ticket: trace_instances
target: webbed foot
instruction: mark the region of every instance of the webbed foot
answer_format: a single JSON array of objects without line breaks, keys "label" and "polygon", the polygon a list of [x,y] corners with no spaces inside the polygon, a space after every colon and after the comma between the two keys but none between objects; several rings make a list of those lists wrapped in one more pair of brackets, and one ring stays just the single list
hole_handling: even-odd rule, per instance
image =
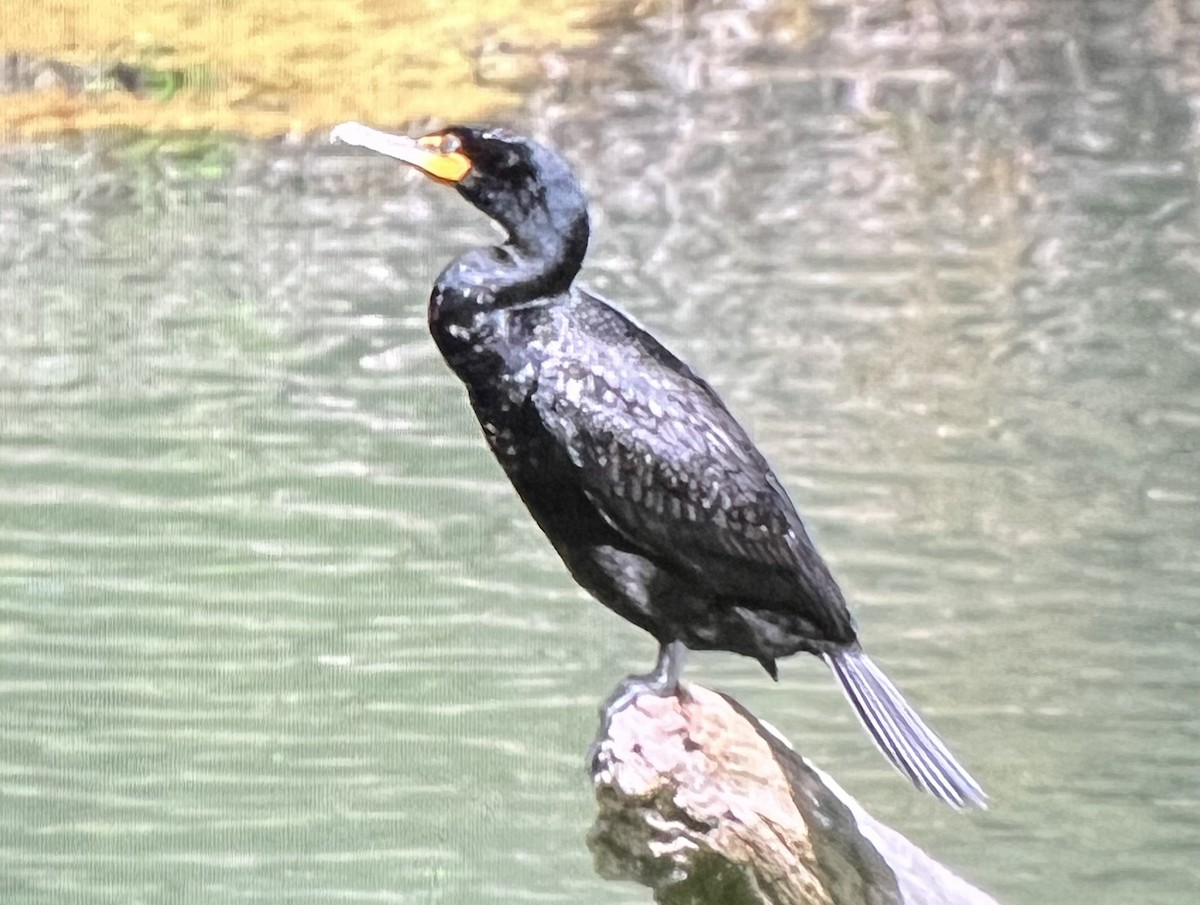
[{"label": "webbed foot", "polygon": [[594,774],[600,767],[599,758],[604,740],[610,736],[611,719],[644,694],[652,694],[659,697],[669,697],[677,694],[686,697],[686,691],[679,681],[686,657],[686,648],[680,641],[661,644],[654,670],[648,674],[627,676],[619,683],[600,709],[600,728],[598,734],[589,747],[586,763],[588,771]]}]

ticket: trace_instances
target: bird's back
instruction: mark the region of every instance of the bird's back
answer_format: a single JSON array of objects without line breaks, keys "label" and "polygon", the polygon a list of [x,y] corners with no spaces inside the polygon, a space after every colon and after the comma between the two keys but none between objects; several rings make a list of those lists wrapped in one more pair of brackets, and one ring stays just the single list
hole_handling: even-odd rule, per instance
[{"label": "bird's back", "polygon": [[577,291],[532,313],[529,350],[536,350],[528,409],[538,424],[539,442],[559,452],[559,484],[564,471],[601,519],[637,551],[723,605],[800,615],[803,629],[845,644],[853,640],[853,629],[840,592],[811,542],[791,502],[766,461],[714,390],[695,372],[625,314],[590,293]]}]

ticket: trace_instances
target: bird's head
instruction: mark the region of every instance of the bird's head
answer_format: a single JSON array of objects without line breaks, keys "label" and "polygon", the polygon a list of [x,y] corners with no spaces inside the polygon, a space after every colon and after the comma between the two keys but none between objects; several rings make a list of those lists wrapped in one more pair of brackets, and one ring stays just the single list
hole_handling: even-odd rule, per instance
[{"label": "bird's head", "polygon": [[568,236],[582,226],[586,233],[586,198],[568,163],[557,152],[536,141],[501,128],[450,126],[415,139],[376,130],[352,121],[335,127],[330,140],[363,147],[412,165],[439,182],[454,186],[462,196],[507,230],[517,244],[535,243],[552,235]]}]

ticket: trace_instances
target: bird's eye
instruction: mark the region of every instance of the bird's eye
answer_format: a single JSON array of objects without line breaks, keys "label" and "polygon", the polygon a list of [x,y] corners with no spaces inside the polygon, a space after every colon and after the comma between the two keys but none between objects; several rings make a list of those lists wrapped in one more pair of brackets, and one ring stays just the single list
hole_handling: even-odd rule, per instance
[{"label": "bird's eye", "polygon": [[447,155],[460,152],[462,143],[458,136],[448,133],[441,136],[440,144],[438,149],[441,154]]}]

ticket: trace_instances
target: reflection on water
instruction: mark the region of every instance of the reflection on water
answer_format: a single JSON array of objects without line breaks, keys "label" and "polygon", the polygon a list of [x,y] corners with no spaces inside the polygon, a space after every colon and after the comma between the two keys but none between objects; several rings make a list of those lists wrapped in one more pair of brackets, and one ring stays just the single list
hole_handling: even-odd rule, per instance
[{"label": "reflection on water", "polygon": [[[557,141],[580,166],[595,200],[596,236],[585,277],[640,317],[719,386],[782,473],[854,602],[868,645],[994,796],[988,814],[948,814],[888,772],[815,660],[789,660],[779,686],[731,654],[697,656],[692,676],[740,695],[884,818],[1006,902],[1190,902],[1200,845],[1200,620],[1196,616],[1200,522],[1200,323],[1194,107],[1200,95],[1187,5],[1012,3],[988,12],[913,15],[904,3],[822,5],[817,40],[800,50],[754,40],[718,14],[668,17],[570,59],[572,77],[533,95],[525,127]],[[592,812],[581,764],[598,702],[620,674],[649,665],[653,643],[577,593],[485,451],[462,394],[425,335],[423,301],[442,262],[491,233],[468,205],[378,158],[249,146],[223,181],[194,180],[153,162],[131,164],[93,143],[7,150],[0,157],[0,398],[5,416],[0,451],[0,871],[8,903],[196,901],[646,902],[645,892],[595,880],[582,840]]]}]

